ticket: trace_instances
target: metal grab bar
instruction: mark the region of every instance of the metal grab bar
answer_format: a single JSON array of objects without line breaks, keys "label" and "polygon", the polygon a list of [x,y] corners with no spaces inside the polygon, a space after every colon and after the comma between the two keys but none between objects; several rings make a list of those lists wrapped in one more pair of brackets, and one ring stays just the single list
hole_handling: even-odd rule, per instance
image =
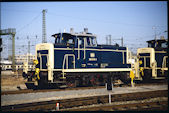
[{"label": "metal grab bar", "polygon": [[73,66],[75,70],[75,55],[73,54],[65,54],[64,57],[62,67],[62,74],[64,79],[66,77],[64,75],[66,74],[64,72],[65,60],[67,60],[66,63],[66,69],[68,69],[68,58],[69,56],[73,56],[74,62],[73,60],[74,66]]},{"label": "metal grab bar", "polygon": [[166,60],[168,57],[169,56],[164,56],[163,59],[162,68],[166,68]]},{"label": "metal grab bar", "polygon": [[83,59],[87,58],[86,57],[86,52],[85,47],[86,49],[85,45],[86,47],[86,38],[84,38],[84,55]]},{"label": "metal grab bar", "polygon": [[74,64],[73,68],[75,69],[75,55],[73,54],[66,54],[65,53],[64,58],[62,66],[63,71],[64,70],[65,62],[66,59],[66,69],[68,69],[68,57],[71,56],[73,57],[73,64]]},{"label": "metal grab bar", "polygon": [[80,57],[80,49],[79,38],[77,38],[78,42],[78,58],[77,58],[79,61]]}]

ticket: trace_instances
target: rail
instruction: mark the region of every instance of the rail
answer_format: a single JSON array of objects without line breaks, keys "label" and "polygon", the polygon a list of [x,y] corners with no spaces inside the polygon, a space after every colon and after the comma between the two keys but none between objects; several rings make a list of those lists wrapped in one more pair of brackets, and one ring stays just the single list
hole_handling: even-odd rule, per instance
[{"label": "rail", "polygon": [[[148,102],[147,101],[147,100],[138,101],[132,102],[134,101],[127,101],[120,104],[116,103],[116,102],[111,104],[111,105],[108,104],[104,105],[100,105],[86,106],[78,108],[75,108],[64,110],[61,111],[129,111],[127,110],[134,111],[141,111],[145,110],[143,111],[157,110],[164,111],[168,110],[168,103],[166,99],[162,101],[150,102],[152,101]],[[143,104],[142,101],[145,101]]]},{"label": "rail", "polygon": [[[58,103],[60,104],[59,109],[62,110],[69,108],[84,106],[88,105],[99,104],[104,104],[109,103],[109,96],[107,95],[103,95],[101,96],[97,96],[87,97],[77,98],[67,99],[57,100],[47,101],[39,102],[29,103],[14,105],[1,106],[1,110],[4,111],[51,111],[56,109],[56,103]],[[157,91],[159,90],[155,91],[139,92],[134,93],[116,94],[112,94],[111,97],[111,101],[114,102],[118,102],[135,101],[133,100],[138,101],[146,99],[159,98],[164,98],[168,97],[168,91],[166,90]]]}]

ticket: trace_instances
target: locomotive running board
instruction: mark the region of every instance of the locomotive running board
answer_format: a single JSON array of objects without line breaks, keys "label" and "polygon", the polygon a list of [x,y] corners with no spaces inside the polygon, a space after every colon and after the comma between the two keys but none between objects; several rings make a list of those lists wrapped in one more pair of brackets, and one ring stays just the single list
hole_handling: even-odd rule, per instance
[{"label": "locomotive running board", "polygon": [[152,79],[165,79],[165,77],[152,77]]},{"label": "locomotive running board", "polygon": [[64,72],[115,72],[126,71],[130,71],[133,69],[129,68],[105,68],[107,69],[102,68],[96,69],[98,68],[94,68],[90,69],[92,68],[88,69],[83,68],[81,69],[65,69],[61,71]]}]

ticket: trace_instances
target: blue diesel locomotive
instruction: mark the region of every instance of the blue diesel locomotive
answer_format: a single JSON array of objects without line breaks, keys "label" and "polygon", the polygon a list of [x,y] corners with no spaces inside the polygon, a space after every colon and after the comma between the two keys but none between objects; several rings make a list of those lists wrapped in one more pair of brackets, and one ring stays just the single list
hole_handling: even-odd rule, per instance
[{"label": "blue diesel locomotive", "polygon": [[148,48],[139,48],[137,51],[137,55],[138,59],[140,62],[139,66],[140,70],[140,75],[137,77],[147,81],[149,81],[153,79],[168,79],[168,56],[167,52],[168,44],[168,40],[167,40],[163,38],[159,39],[156,39],[147,41],[148,45]]},{"label": "blue diesel locomotive", "polygon": [[[26,83],[27,88],[31,88],[35,87],[42,88],[40,87],[47,88],[68,87],[87,86],[104,85],[110,75],[113,82],[116,79],[121,79],[125,83],[130,81],[129,74],[131,70],[131,64],[129,61],[130,52],[127,47],[122,47],[117,44],[115,45],[98,45],[96,39],[96,35],[89,33],[87,29],[85,29],[84,32],[78,33],[74,33],[73,31],[69,33],[60,33],[52,35],[55,39],[55,44],[49,43],[42,43],[36,45],[36,58],[38,62],[36,66],[39,70],[38,74],[34,74],[33,72],[29,72],[27,76],[28,80]],[[34,76],[36,75],[40,76],[37,78]],[[35,77],[36,79],[32,78]]]}]

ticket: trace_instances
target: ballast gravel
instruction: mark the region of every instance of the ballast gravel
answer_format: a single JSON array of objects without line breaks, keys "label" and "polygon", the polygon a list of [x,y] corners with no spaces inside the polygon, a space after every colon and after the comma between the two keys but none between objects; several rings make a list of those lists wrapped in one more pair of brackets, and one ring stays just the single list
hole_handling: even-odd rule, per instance
[{"label": "ballast gravel", "polygon": [[168,90],[168,85],[150,85],[148,86],[127,87],[117,87],[112,89],[112,91],[107,91],[107,89],[106,88],[92,89],[73,90],[60,91],[44,92],[31,93],[19,94],[5,95],[1,95],[1,106],[10,105],[18,104],[29,103],[43,101],[58,100],[62,99],[77,98],[83,97],[96,96],[102,95],[117,94],[140,92],[148,91],[163,90]]}]

